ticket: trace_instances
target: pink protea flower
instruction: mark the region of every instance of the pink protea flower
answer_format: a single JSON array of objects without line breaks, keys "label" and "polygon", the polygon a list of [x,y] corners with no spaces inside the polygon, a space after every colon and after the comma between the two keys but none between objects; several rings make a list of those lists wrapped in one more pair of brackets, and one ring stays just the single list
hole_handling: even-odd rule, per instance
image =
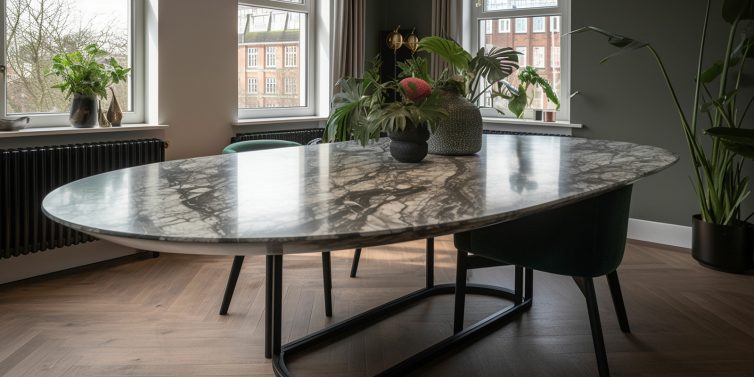
[{"label": "pink protea flower", "polygon": [[415,102],[423,99],[427,97],[431,94],[432,90],[430,84],[423,80],[418,78],[413,77],[409,77],[400,81],[400,84],[404,90],[408,99]]}]

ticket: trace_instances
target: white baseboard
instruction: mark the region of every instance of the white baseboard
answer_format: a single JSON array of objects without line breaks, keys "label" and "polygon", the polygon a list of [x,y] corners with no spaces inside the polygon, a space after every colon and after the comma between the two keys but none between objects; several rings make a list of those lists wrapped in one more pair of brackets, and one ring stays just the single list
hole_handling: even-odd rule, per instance
[{"label": "white baseboard", "polygon": [[16,281],[86,265],[120,257],[135,253],[135,250],[103,241],[96,241],[76,246],[68,247],[6,259],[0,259],[0,284]]},{"label": "white baseboard", "polygon": [[628,238],[631,239],[673,246],[691,249],[692,232],[691,227],[665,223],[656,222],[630,218],[628,226]]}]

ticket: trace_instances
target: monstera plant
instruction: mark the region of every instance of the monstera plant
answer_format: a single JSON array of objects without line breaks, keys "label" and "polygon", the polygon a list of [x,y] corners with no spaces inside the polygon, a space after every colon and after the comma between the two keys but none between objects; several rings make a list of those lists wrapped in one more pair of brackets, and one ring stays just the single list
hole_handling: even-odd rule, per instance
[{"label": "monstera plant", "polygon": [[[707,0],[696,70],[694,90],[690,94],[693,100],[693,107],[690,111],[681,106],[678,92],[672,82],[659,52],[649,43],[591,26],[578,29],[570,33],[594,32],[607,36],[608,43],[620,49],[603,59],[603,63],[623,53],[646,49],[655,59],[673,100],[674,109],[678,114],[684,138],[687,144],[692,162],[692,180],[700,212],[693,219],[693,231],[692,250],[694,257],[703,264],[727,271],[740,271],[753,267],[752,257],[753,239],[751,229],[741,212],[741,205],[750,194],[749,179],[743,173],[743,160],[741,156],[754,158],[754,130],[742,128],[753,99],[742,101],[745,95],[751,96],[752,88],[745,79],[746,64],[754,55],[754,34],[751,23],[754,18],[754,0],[724,0],[722,6],[722,17],[730,25],[726,40],[708,40],[711,3]],[[711,65],[704,67],[710,53],[708,45],[715,49],[724,46],[724,54]],[[708,144],[703,129],[712,126],[706,133],[713,136]]]}]

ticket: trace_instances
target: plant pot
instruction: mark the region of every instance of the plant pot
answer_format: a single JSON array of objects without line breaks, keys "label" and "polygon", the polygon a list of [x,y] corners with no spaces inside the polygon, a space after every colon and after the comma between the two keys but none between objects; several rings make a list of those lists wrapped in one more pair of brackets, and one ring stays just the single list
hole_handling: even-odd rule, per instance
[{"label": "plant pot", "polygon": [[457,93],[446,91],[440,94],[448,113],[448,117],[440,121],[428,141],[429,153],[440,155],[471,155],[481,151],[483,128],[482,117],[479,108],[464,97]]},{"label": "plant pot", "polygon": [[698,262],[707,267],[726,272],[741,273],[754,267],[754,233],[750,224],[740,222],[733,225],[725,225],[711,224],[702,220],[699,214],[692,216],[692,255]]},{"label": "plant pot", "polygon": [[430,135],[429,131],[426,125],[416,126],[412,124],[407,124],[404,130],[395,132],[388,133],[388,137],[391,139],[390,148],[390,152],[393,157],[400,162],[413,163],[417,163],[423,160],[426,156],[428,152],[427,140],[429,139]]},{"label": "plant pot", "polygon": [[69,119],[71,125],[76,128],[91,128],[97,126],[99,114],[97,96],[87,96],[79,94],[74,94],[71,104],[71,109]]}]

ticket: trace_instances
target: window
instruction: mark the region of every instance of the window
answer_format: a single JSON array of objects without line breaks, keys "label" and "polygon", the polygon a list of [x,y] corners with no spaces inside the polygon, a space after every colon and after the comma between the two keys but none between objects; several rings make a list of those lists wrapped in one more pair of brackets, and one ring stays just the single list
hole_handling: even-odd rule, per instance
[{"label": "window", "polygon": [[254,68],[258,67],[258,48],[248,48],[247,51],[247,67],[252,68]]},{"label": "window", "polygon": [[[60,82],[58,78],[47,74],[51,66],[51,58],[58,53],[79,50],[94,41],[123,66],[132,69],[127,80],[113,86],[115,94],[124,113],[124,123],[138,123],[144,121],[144,67],[142,61],[144,57],[144,37],[143,0],[113,0],[93,2],[89,0],[61,0],[42,2],[38,0],[6,0],[0,2],[3,11],[0,16],[0,48],[0,62],[6,65],[4,74],[0,73],[0,117],[31,116],[30,126],[69,126],[67,111],[71,101],[59,90],[50,87]],[[110,96],[101,102],[103,107],[109,106]]]},{"label": "window", "polygon": [[552,47],[551,52],[551,67],[556,68],[560,68],[560,47]]},{"label": "window", "polygon": [[532,23],[533,23],[532,30],[535,33],[544,33],[545,31],[545,17],[534,17]]},{"label": "window", "polygon": [[277,64],[276,61],[276,47],[271,47],[269,46],[265,48],[266,53],[265,62],[265,66],[268,68],[275,68]]},{"label": "window", "polygon": [[527,48],[528,47],[515,47],[514,49],[518,52],[520,53],[519,58],[519,66],[522,67],[529,65],[528,63]]},{"label": "window", "polygon": [[485,25],[485,34],[492,34],[492,20],[485,20],[487,21],[483,21]]},{"label": "window", "polygon": [[[569,79],[568,74],[569,38],[561,38],[561,30],[569,30],[570,0],[479,0],[480,6],[472,8],[473,22],[468,23],[473,27],[471,45],[477,47],[513,47],[519,54],[519,66],[534,66],[540,75],[551,83],[561,103],[557,116],[558,120],[568,120],[570,115],[569,110]],[[493,97],[491,106],[487,96],[483,95],[479,103],[483,116],[501,116],[493,109],[502,109],[506,116],[510,116],[505,98]],[[541,93],[531,88],[528,96],[532,101],[523,117],[531,117],[531,109],[536,105],[539,109],[554,110],[555,106]],[[486,21],[497,21],[498,34],[490,36],[485,34]],[[513,72],[506,80],[514,87],[518,86],[517,72]],[[498,35],[507,29],[511,35]]]},{"label": "window", "polygon": [[533,47],[532,66],[536,68],[545,68],[545,47]]},{"label": "window", "polygon": [[[263,93],[263,98],[256,96],[249,96],[240,88],[238,98],[238,118],[243,119],[264,117],[297,116],[314,115],[315,109],[310,99],[314,98],[313,83],[315,65],[309,46],[316,46],[314,39],[316,32],[313,23],[307,21],[318,19],[312,16],[315,8],[314,0],[240,0],[238,6],[238,53],[248,54],[249,49],[257,49],[257,67],[264,67],[264,77],[259,77],[258,93]],[[247,73],[243,67],[239,67],[239,85],[248,84]],[[246,60],[251,60],[247,55]]]},{"label": "window", "polygon": [[[276,94],[277,90],[277,82],[275,77],[268,77],[267,79],[266,77],[265,88],[265,94]],[[274,107],[272,106],[267,106],[270,107]]]},{"label": "window", "polygon": [[288,77],[286,77],[284,83],[284,93],[287,94],[295,94],[296,92],[296,82],[297,81],[292,78]]},{"label": "window", "polygon": [[509,33],[510,31],[510,19],[501,19],[497,21],[499,25],[498,30],[499,33]]},{"label": "window", "polygon": [[286,46],[285,49],[285,67],[296,67],[297,63],[296,64],[297,50],[296,46]]},{"label": "window", "polygon": [[257,79],[256,77],[252,77],[247,79],[247,93],[250,94],[257,94],[258,92],[258,84]]}]

